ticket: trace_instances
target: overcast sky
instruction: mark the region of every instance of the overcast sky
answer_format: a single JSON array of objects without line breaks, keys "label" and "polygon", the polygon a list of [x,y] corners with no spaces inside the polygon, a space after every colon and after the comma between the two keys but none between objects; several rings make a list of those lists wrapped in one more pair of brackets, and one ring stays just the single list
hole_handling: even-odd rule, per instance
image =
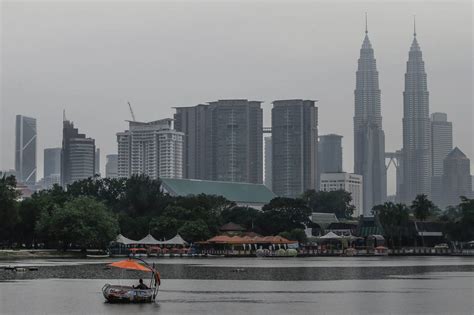
[{"label": "overcast sky", "polygon": [[[340,1],[247,1],[97,2],[45,2],[39,1],[17,2],[2,1],[1,48],[0,169],[14,168],[14,130],[16,113],[38,118],[38,180],[43,174],[43,149],[61,145],[62,109],[81,131],[94,139],[102,154],[102,170],[105,164],[105,154],[116,153],[116,133],[125,129],[130,116],[126,101],[132,102],[137,120],[151,120],[172,117],[174,106],[187,106],[225,98],[245,98],[264,101],[264,125],[270,126],[271,101],[277,99],[306,98],[319,100],[319,134],[336,133],[343,135],[344,165],[346,171],[353,171],[353,127],[355,74],[360,47],[364,36],[364,11],[369,15],[369,35],[375,51],[382,93],[382,110],[387,152],[399,149],[402,143],[402,96],[407,59],[413,31],[413,15],[416,15],[418,39],[422,50],[428,76],[431,112],[439,111],[447,113],[454,126],[454,143],[474,161],[473,126],[473,60],[472,1]],[[388,184],[390,194],[395,190],[392,172]]]}]

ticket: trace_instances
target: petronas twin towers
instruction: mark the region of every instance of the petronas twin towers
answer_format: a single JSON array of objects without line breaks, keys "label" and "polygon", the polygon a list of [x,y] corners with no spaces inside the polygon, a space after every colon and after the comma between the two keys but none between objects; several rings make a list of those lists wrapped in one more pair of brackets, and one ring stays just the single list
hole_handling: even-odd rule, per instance
[{"label": "petronas twin towers", "polygon": [[[354,127],[354,172],[363,176],[363,192],[364,216],[372,216],[371,211],[374,205],[383,203],[387,197],[387,183],[385,161],[385,136],[382,125],[381,106],[381,95],[374,51],[370,42],[366,24],[365,37],[360,52],[356,77]],[[430,145],[430,127],[428,93],[424,65],[420,48],[417,41],[415,36],[410,50],[405,79],[403,131],[403,148],[402,165],[403,183],[399,183],[402,188],[400,200],[407,202],[413,199],[416,194],[422,193],[429,194],[431,178]]]}]

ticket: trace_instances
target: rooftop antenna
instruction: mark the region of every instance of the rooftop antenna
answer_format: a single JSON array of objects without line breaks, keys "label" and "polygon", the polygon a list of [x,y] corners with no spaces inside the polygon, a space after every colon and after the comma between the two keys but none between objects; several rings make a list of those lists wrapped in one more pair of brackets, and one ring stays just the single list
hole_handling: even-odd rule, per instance
[{"label": "rooftop antenna", "polygon": [[414,30],[414,34],[413,34],[415,38],[417,34],[416,31],[416,15],[414,15],[413,18]]},{"label": "rooftop antenna", "polygon": [[63,110],[63,122],[67,120],[66,117],[66,113],[64,108]]},{"label": "rooftop antenna", "polygon": [[128,102],[129,109],[132,117],[132,120],[135,122],[136,121],[134,113],[132,108],[130,102]]},{"label": "rooftop antenna", "polygon": [[365,34],[368,34],[368,23],[367,19],[368,21],[367,16],[367,12],[365,12]]}]

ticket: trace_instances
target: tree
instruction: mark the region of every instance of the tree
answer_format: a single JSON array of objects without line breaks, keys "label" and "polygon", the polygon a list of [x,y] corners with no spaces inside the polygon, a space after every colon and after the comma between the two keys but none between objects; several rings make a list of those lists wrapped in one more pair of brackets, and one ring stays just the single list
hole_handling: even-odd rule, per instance
[{"label": "tree", "polygon": [[305,231],[302,229],[294,229],[290,231],[285,231],[280,233],[279,235],[289,240],[296,241],[297,241],[302,244],[306,243],[307,241],[307,237]]},{"label": "tree", "polygon": [[424,224],[423,226],[424,221],[432,215],[434,211],[435,207],[434,203],[430,200],[428,199],[427,195],[423,194],[419,194],[421,195],[417,195],[415,199],[412,203],[411,208],[413,211],[414,215],[417,220],[421,221],[422,229],[423,230],[421,235],[422,237],[422,241],[423,247],[425,246],[424,235]]},{"label": "tree", "polygon": [[14,176],[10,176],[6,177],[4,176],[0,178],[0,241],[7,241],[11,245],[14,235],[13,237],[14,228],[18,221],[18,204],[17,200],[20,195],[16,188],[16,180]]},{"label": "tree", "polygon": [[305,201],[301,199],[286,198],[282,197],[277,197],[272,200],[262,208],[263,212],[257,219],[257,224],[260,231],[267,235],[276,235],[284,231],[289,231],[295,229],[302,229],[311,224],[311,220],[309,218],[311,214],[311,210],[307,205]]},{"label": "tree", "polygon": [[51,240],[55,240],[62,244],[63,249],[66,250],[70,244],[78,245],[83,250],[90,248],[106,248],[110,241],[114,239],[118,233],[119,229],[118,222],[116,216],[108,210],[104,203],[98,201],[90,197],[79,197],[65,203],[63,207],[57,207],[50,213],[45,212],[41,214],[41,217],[38,223],[37,229],[48,235]]},{"label": "tree", "polygon": [[379,221],[392,244],[392,248],[395,248],[395,243],[394,239],[395,235],[398,235],[398,241],[399,247],[401,247],[402,241],[402,234],[406,232],[409,219],[409,210],[405,205],[400,203],[396,204],[391,202],[387,202],[381,205],[374,206],[373,211]]},{"label": "tree", "polygon": [[312,212],[335,213],[338,218],[349,218],[352,216],[355,209],[354,205],[351,204],[352,198],[350,193],[346,191],[342,190],[330,191],[322,191],[308,190],[303,194],[302,198],[306,201],[308,205],[312,210]]},{"label": "tree", "polygon": [[227,209],[222,212],[222,220],[224,223],[233,222],[240,225],[244,227],[248,230],[253,230],[255,223],[262,212],[254,208],[246,207],[232,207],[234,208]]},{"label": "tree", "polygon": [[199,219],[198,220],[185,222],[183,226],[179,228],[178,232],[186,241],[191,242],[206,240],[210,235],[209,228],[203,220]]}]

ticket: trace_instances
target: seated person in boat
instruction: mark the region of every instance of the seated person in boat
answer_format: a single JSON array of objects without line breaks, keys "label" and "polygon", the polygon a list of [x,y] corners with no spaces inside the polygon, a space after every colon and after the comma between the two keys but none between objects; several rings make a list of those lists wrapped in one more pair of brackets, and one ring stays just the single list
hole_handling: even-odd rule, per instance
[{"label": "seated person in boat", "polygon": [[143,282],[143,279],[139,279],[139,285],[133,287],[136,289],[144,290],[149,289]]}]

